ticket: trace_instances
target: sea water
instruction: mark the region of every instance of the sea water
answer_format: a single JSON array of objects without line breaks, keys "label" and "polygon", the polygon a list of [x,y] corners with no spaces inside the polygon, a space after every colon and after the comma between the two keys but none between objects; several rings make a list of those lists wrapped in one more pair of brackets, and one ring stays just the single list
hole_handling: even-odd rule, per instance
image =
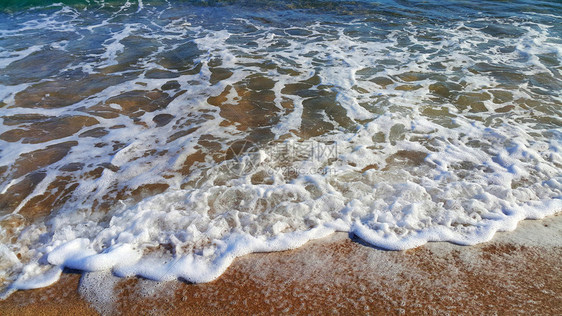
[{"label": "sea water", "polygon": [[86,271],[108,271],[119,276],[137,275],[156,280],[184,279],[190,282],[208,282],[220,276],[235,258],[252,252],[286,250],[338,231],[348,232],[375,246],[395,250],[413,248],[434,240],[470,245],[490,240],[496,231],[514,230],[520,220],[542,218],[562,210],[562,4],[557,1],[152,1],[89,1],[5,1],[0,17],[0,278],[4,291],[42,287],[57,281],[64,268]]}]

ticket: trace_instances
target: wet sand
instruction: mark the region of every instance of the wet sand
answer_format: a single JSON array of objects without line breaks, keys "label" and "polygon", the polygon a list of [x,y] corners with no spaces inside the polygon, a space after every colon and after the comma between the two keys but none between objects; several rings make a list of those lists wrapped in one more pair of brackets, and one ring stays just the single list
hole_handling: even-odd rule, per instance
[{"label": "wet sand", "polygon": [[189,284],[182,282],[157,282],[135,278],[121,279],[102,273],[79,274],[71,272],[63,275],[59,282],[49,288],[16,292],[0,304],[2,315],[109,314],[192,314],[196,315],[227,314],[366,314],[473,313],[562,315],[562,213],[542,220],[521,222],[516,232],[497,233],[492,241],[474,246],[459,246],[447,243],[432,243],[408,251],[386,251],[374,248],[346,234],[338,233],[324,239],[311,242],[298,249],[284,252],[253,254],[240,258],[216,281],[205,284]]}]

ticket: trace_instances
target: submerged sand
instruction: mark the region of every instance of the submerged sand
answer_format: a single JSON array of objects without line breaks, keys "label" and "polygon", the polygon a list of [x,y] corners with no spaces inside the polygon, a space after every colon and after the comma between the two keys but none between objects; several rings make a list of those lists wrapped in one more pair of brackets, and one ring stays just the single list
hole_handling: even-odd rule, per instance
[{"label": "submerged sand", "polygon": [[0,303],[0,309],[4,315],[70,314],[197,314],[325,314],[365,314],[462,313],[539,314],[562,315],[562,214],[541,220],[521,222],[516,231],[497,234],[492,241],[474,246],[461,246],[440,242],[405,251],[387,251],[374,248],[347,234],[339,233],[324,239],[311,242],[298,249],[283,252],[253,254],[240,258],[216,281],[205,284],[189,284],[182,282],[156,282],[138,278],[120,279],[105,273],[67,273],[53,286],[37,290],[19,291]]}]

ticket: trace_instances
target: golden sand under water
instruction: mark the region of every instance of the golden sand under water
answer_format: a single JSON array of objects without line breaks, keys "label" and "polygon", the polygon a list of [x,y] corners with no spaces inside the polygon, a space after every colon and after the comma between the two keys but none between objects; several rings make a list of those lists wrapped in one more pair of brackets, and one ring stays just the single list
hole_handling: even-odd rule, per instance
[{"label": "golden sand under water", "polygon": [[[45,192],[21,204],[44,178],[45,174],[42,169],[63,159],[77,142],[66,141],[24,154],[12,166],[0,166],[0,180],[24,178],[0,195],[0,208],[4,214],[20,208],[19,214],[28,222],[33,222],[48,215],[66,202],[82,179],[98,179],[105,168],[116,172],[119,168],[107,163],[79,174],[88,162],[72,162],[61,168],[62,174],[51,182]],[[275,94],[271,91],[274,81],[262,76],[253,76],[233,86],[227,86],[222,94],[208,99],[208,103],[218,108],[224,126],[233,125],[241,131],[251,131],[247,139],[254,142],[269,141],[272,136],[268,127],[281,117],[274,102]],[[91,116],[71,115],[51,117],[35,114],[1,116],[5,125],[18,127],[0,134],[0,139],[9,142],[19,142],[33,144],[48,142],[74,135],[84,137],[101,138],[109,132],[97,126],[100,122]],[[105,119],[109,119],[124,115],[135,119],[147,112],[153,112],[164,108],[173,100],[186,91],[172,91],[178,87],[177,81],[170,80],[159,90],[146,91],[134,90],[107,99],[104,103],[82,109],[85,113]],[[34,85],[16,95],[14,107],[53,108],[77,102],[97,92],[111,83],[97,77],[90,80],[82,78],[78,81]],[[323,108],[330,109],[329,117],[343,126],[351,127],[344,110],[335,100],[335,93],[326,91],[306,100],[303,129],[292,131],[304,139],[324,134],[335,127],[316,115]],[[169,186],[164,183],[151,183],[132,189],[125,187],[115,188],[95,204],[95,211],[105,211],[117,202],[126,198],[137,201],[146,196],[162,192]],[[220,141],[212,135],[203,135],[198,142],[200,149],[195,153],[188,156],[178,170],[170,169],[170,173],[189,175],[193,165],[210,157],[218,162],[227,155],[220,145]],[[387,168],[421,164],[426,155],[421,152],[400,151],[387,159]],[[320,82],[318,77],[313,77],[301,83],[288,85],[282,91],[286,95],[308,93],[307,89]],[[177,131],[168,138],[169,142],[193,132],[198,128],[193,126],[201,119],[194,117],[176,125]],[[158,114],[153,119],[157,126],[168,125],[174,117],[169,114]],[[292,111],[293,105],[291,99],[285,98],[282,103],[286,115]],[[115,153],[126,145],[121,143],[107,144],[99,141],[96,146],[112,146]],[[152,150],[142,153],[142,157],[166,155],[165,151]],[[237,97],[234,103],[229,103],[226,96],[234,89]],[[444,113],[425,110],[424,115],[442,117]],[[219,74],[214,80],[228,79],[229,75],[217,69]],[[114,125],[110,129],[124,129],[125,125]],[[11,225],[9,221],[1,221],[0,225]],[[377,165],[364,170],[378,169]],[[65,176],[64,171],[74,172]]]},{"label": "golden sand under water", "polygon": [[[31,223],[37,223],[62,206],[70,198],[82,179],[98,179],[104,170],[119,168],[107,163],[92,170],[81,172],[87,162],[70,163],[59,170],[63,172],[50,183],[44,193],[34,196],[21,205],[46,175],[41,169],[62,160],[77,142],[65,141],[22,155],[12,166],[0,166],[0,179],[25,177],[0,195],[0,209],[6,214],[20,207],[18,214],[4,219],[0,223],[7,233],[1,242],[7,242],[18,235],[21,230]],[[227,86],[222,94],[208,99],[208,103],[218,108],[224,126],[232,125],[241,131],[250,131],[249,140],[257,142],[266,141],[272,137],[268,128],[279,119],[279,109],[274,105],[273,80],[262,76],[254,76],[233,86]],[[34,144],[52,141],[73,135],[98,138],[108,134],[107,130],[95,126],[100,122],[93,117],[80,115],[52,117],[30,114],[26,115],[3,116],[5,125],[20,125],[0,135],[3,141]],[[114,118],[122,114],[135,119],[147,112],[153,112],[164,108],[175,98],[186,91],[176,91],[177,82],[171,79],[159,90],[147,91],[135,90],[109,98],[106,102],[84,109],[86,113],[102,118]],[[65,83],[37,84],[16,95],[14,107],[57,107],[78,101],[100,90],[104,85],[102,78],[94,78],[90,80]],[[352,123],[346,119],[345,111],[335,100],[335,94],[327,91],[305,100],[302,129],[292,131],[303,139],[321,135],[333,129],[333,125],[316,116],[322,108],[331,109],[326,114],[343,127],[352,128]],[[106,212],[120,200],[139,201],[145,197],[163,192],[170,186],[165,183],[150,183],[134,188],[123,186],[116,187],[93,205],[95,212]],[[170,174],[179,173],[186,176],[190,174],[198,163],[210,158],[217,162],[221,161],[227,154],[213,135],[204,135],[198,140],[199,149],[196,153],[189,155],[177,170],[169,169]],[[429,88],[440,98],[454,99],[460,111],[469,107],[471,112],[489,111],[480,102],[493,97],[486,93],[459,94],[454,88],[443,86],[433,86]],[[402,150],[386,158],[385,170],[422,165],[427,154],[423,152]],[[168,142],[194,132],[198,127],[191,127],[201,119],[193,117],[177,123],[177,131],[168,138]],[[285,94],[306,94],[307,89],[320,82],[318,78],[313,77],[304,82],[287,86],[281,91]],[[421,114],[437,121],[449,121],[454,116],[444,108],[434,109],[427,106]],[[160,114],[153,118],[158,126],[168,125],[174,117],[169,114]],[[218,81],[230,77],[229,72],[214,67],[212,80]],[[252,178],[252,184],[271,183],[267,175],[256,174]],[[292,100],[285,98],[282,103],[286,115],[293,110]],[[126,145],[121,143],[106,144],[99,142],[96,146],[112,146],[115,153]],[[142,153],[143,157],[149,156],[166,155],[166,151],[152,150]],[[391,78],[377,78],[376,82],[383,87],[394,82]],[[399,78],[407,82],[413,82],[419,79],[413,74]],[[234,90],[237,97],[234,103],[228,103],[227,96]],[[509,105],[496,110],[496,112],[509,112],[513,106]],[[381,168],[374,164],[364,168],[362,172]],[[557,123],[559,118],[541,118],[548,123]],[[413,85],[401,85],[395,89],[413,89]],[[384,133],[380,142],[395,141],[400,138],[386,139]],[[499,92],[494,98],[511,98]],[[115,125],[110,129],[119,129],[125,126]],[[181,187],[189,187],[192,183],[184,183]],[[118,104],[120,109],[109,105]],[[64,171],[73,172],[65,176]]]}]

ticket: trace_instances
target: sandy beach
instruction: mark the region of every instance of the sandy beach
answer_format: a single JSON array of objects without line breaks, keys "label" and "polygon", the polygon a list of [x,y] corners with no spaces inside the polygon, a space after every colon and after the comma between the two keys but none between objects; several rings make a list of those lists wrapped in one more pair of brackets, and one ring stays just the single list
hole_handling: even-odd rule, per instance
[{"label": "sandy beach", "polygon": [[0,303],[3,315],[120,314],[130,315],[147,314],[178,314],[201,315],[232,314],[422,314],[516,314],[559,315],[562,311],[562,244],[562,216],[558,215],[542,220],[521,222],[517,230],[513,232],[498,233],[492,241],[474,246],[459,246],[447,243],[431,243],[421,247],[405,251],[387,251],[376,249],[342,233],[320,240],[313,241],[298,249],[284,252],[253,254],[240,258],[216,281],[205,284],[188,284],[180,281],[160,282],[134,278],[120,279],[103,273],[89,274],[67,273],[53,286],[37,290],[19,291]]}]

